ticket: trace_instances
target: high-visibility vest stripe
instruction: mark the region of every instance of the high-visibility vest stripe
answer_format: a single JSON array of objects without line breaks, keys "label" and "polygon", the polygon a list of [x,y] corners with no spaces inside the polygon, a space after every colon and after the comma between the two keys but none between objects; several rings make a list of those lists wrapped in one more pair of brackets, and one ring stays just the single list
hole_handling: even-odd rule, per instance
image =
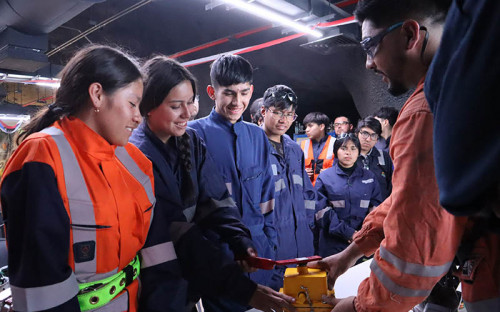
[{"label": "high-visibility vest stripe", "polygon": [[312,155],[309,156],[310,151],[312,153],[310,150],[311,140],[309,139],[305,139],[304,142],[303,148],[305,159],[309,158],[313,158]]},{"label": "high-visibility vest stripe", "polygon": [[292,175],[293,183],[296,184],[297,184],[303,187],[303,179],[300,175],[294,174]]},{"label": "high-visibility vest stripe", "polygon": [[305,209],[311,210],[315,210],[315,207],[316,201],[312,200],[304,200],[305,204]]},{"label": "high-visibility vest stripe", "polygon": [[218,208],[225,207],[236,207],[236,203],[234,201],[232,197],[228,197],[222,200],[217,200],[213,198],[211,198],[212,202],[214,202],[216,207]]},{"label": "high-visibility vest stripe", "polygon": [[145,268],[164,263],[177,259],[176,253],[172,242],[167,242],[159,244],[149,247],[141,249],[141,268]]},{"label": "high-visibility vest stripe", "polygon": [[335,201],[330,201],[331,205],[335,208],[345,208],[345,200],[333,200]]},{"label": "high-visibility vest stripe", "polygon": [[414,275],[424,277],[439,277],[447,273],[451,265],[451,261],[446,263],[442,265],[434,266],[425,265],[407,262],[401,259],[389,251],[384,247],[380,245],[380,257],[387,262],[391,264],[402,273]]},{"label": "high-visibility vest stripe", "polygon": [[321,220],[319,219],[323,218],[324,214],[328,211],[332,209],[331,207],[328,207],[324,208],[317,212],[315,215],[316,220]]},{"label": "high-visibility vest stripe", "polygon": [[412,289],[399,285],[390,279],[383,271],[379,266],[376,260],[377,259],[373,259],[370,266],[371,270],[386,289],[395,294],[400,296],[407,297],[426,297],[430,294],[432,289]]},{"label": "high-visibility vest stripe", "polygon": [[16,311],[38,311],[50,309],[58,306],[70,300],[78,294],[79,288],[76,278],[73,271],[70,276],[64,281],[54,284],[45,286],[37,287],[24,288],[11,285],[11,290],[14,301]]},{"label": "high-visibility vest stripe", "polygon": [[[54,127],[50,127],[40,131],[42,132],[51,135],[57,145],[63,166],[65,184],[71,220],[73,237],[73,244],[77,244],[83,242],[94,242],[96,245],[96,223],[93,205],[80,167],[71,146],[61,130]],[[84,283],[93,281],[92,277],[96,272],[97,264],[95,254],[90,261],[75,262],[75,273],[76,277],[80,283]],[[81,227],[77,225],[83,225],[86,227]]]},{"label": "high-visibility vest stripe", "polygon": [[279,180],[275,182],[275,192],[278,192],[286,188],[286,186],[283,178],[279,179]]},{"label": "high-visibility vest stripe", "polygon": [[259,204],[261,211],[261,212],[263,215],[268,213],[274,210],[274,199],[272,199],[266,202],[262,203]]},{"label": "high-visibility vest stripe", "polygon": [[327,140],[328,141],[327,144],[328,144],[327,149],[327,153],[325,159],[333,159],[334,153],[333,154],[334,148],[334,143],[336,139],[330,136],[329,137]]}]

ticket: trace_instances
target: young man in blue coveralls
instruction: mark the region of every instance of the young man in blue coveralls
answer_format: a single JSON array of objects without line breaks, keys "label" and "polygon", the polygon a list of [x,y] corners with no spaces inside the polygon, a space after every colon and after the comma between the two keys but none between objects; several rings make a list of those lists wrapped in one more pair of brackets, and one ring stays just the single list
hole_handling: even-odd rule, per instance
[{"label": "young man in blue coveralls", "polygon": [[[274,182],[270,162],[270,148],[264,131],[255,125],[243,121],[241,116],[248,106],[253,90],[253,70],[251,64],[245,59],[237,55],[222,55],[212,64],[210,73],[211,83],[207,88],[208,95],[215,102],[215,106],[209,116],[190,122],[189,126],[195,129],[205,142],[208,150],[213,157],[217,167],[225,182],[229,192],[236,203],[243,223],[250,229],[252,239],[256,246],[256,250],[250,249],[248,253],[271,259],[275,259],[277,244],[277,235],[273,224],[274,216]],[[206,311],[244,311],[248,308],[229,301],[215,298],[204,298],[203,302]],[[250,278],[260,284],[269,286],[273,272],[261,270],[250,274]]]},{"label": "young man in blue coveralls", "polygon": [[[260,114],[264,117],[263,128],[271,145],[271,165],[275,180],[275,224],[278,235],[278,247],[276,256],[278,260],[310,256],[314,254],[312,226],[314,222],[314,216],[316,195],[311,182],[305,170],[305,161],[304,154],[298,144],[285,134],[297,116],[295,112],[298,105],[297,98],[292,89],[283,85],[277,85],[265,90]],[[277,289],[283,286],[283,278],[286,266],[277,266],[270,287]]]}]

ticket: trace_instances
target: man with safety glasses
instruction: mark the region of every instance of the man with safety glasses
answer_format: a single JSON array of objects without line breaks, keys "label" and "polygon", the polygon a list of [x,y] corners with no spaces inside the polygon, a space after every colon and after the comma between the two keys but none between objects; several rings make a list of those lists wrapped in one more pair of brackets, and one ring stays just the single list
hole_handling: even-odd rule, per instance
[{"label": "man with safety glasses", "polygon": [[[417,88],[404,105],[393,129],[390,149],[394,164],[393,187],[391,195],[371,213],[366,218],[361,229],[353,238],[354,242],[343,252],[310,265],[328,269],[331,287],[339,275],[345,272],[362,255],[374,255],[371,265],[371,276],[360,284],[356,297],[332,300],[335,312],[342,311],[408,311],[426,299],[440,279],[448,273],[458,248],[467,220],[453,216],[445,211],[440,205],[433,159],[433,118],[423,92],[423,88],[426,72],[439,45],[446,15],[451,1],[423,0],[360,0],[354,13],[362,28],[362,47],[367,54],[366,67],[381,75],[391,94],[399,95],[411,88]],[[438,311],[453,311],[457,308],[459,299],[455,296],[454,300],[441,302],[448,309]],[[432,302],[425,308],[430,310]]]},{"label": "man with safety glasses", "polygon": [[[271,163],[275,184],[275,211],[275,225],[277,232],[278,243],[276,259],[281,260],[310,256],[314,255],[312,226],[315,209],[316,195],[308,175],[305,170],[305,161],[304,154],[298,144],[285,134],[297,117],[296,111],[298,104],[297,97],[292,89],[284,85],[277,85],[267,89],[264,94],[261,109],[261,113],[263,117],[263,128],[271,145]],[[276,266],[270,287],[277,289],[283,287],[283,278],[286,266]]]}]

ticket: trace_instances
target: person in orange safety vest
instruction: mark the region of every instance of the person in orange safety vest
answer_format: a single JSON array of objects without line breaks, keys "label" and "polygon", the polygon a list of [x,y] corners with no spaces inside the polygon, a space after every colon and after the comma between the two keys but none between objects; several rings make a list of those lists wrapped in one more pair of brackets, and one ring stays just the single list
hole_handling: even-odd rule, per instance
[{"label": "person in orange safety vest", "polygon": [[19,138],[22,142],[8,162],[1,184],[1,204],[4,216],[8,247],[9,275],[15,311],[84,311],[102,308],[108,311],[137,311],[140,268],[156,261],[139,254],[146,241],[155,202],[153,174],[151,162],[135,147],[128,143],[129,136],[142,120],[139,109],[143,91],[142,75],[136,61],[119,50],[105,46],[92,45],[77,52],[62,71],[61,85],[56,94],[56,101],[39,112],[26,127]]},{"label": "person in orange safety vest", "polygon": [[305,165],[306,171],[313,185],[313,187],[320,172],[325,169],[332,167],[334,159],[333,147],[335,139],[326,133],[326,129],[330,122],[329,118],[324,114],[319,112],[313,112],[305,115],[303,122],[306,128],[305,132],[309,139],[302,140],[300,145],[305,157]]}]

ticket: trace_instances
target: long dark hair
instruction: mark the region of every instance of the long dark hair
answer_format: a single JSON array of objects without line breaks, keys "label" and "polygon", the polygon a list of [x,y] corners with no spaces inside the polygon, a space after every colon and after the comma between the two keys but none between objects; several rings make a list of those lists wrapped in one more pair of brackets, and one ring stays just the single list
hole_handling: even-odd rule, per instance
[{"label": "long dark hair", "polygon": [[55,102],[47,107],[40,110],[28,124],[24,127],[23,131],[17,139],[18,143],[34,132],[39,132],[64,116],[73,116],[89,105],[90,97],[88,90],[91,83],[100,83],[105,93],[110,95],[117,90],[133,82],[142,77],[139,65],[136,59],[117,48],[101,45],[90,45],[85,48],[80,50],[73,56],[60,73],[61,79],[60,86],[56,93],[56,98]]},{"label": "long dark hair", "polygon": [[[193,89],[193,95],[196,95],[196,80],[190,72],[178,62],[163,55],[157,55],[146,61],[142,68],[145,74],[144,94],[140,106],[141,113],[147,122],[147,114],[161,104],[174,87],[186,80],[190,82]],[[183,173],[181,189],[181,195],[184,202],[190,202],[194,197],[194,189],[190,174],[192,168],[191,157],[191,142],[189,134],[185,133],[179,137],[175,137],[178,153],[183,165]]]}]

